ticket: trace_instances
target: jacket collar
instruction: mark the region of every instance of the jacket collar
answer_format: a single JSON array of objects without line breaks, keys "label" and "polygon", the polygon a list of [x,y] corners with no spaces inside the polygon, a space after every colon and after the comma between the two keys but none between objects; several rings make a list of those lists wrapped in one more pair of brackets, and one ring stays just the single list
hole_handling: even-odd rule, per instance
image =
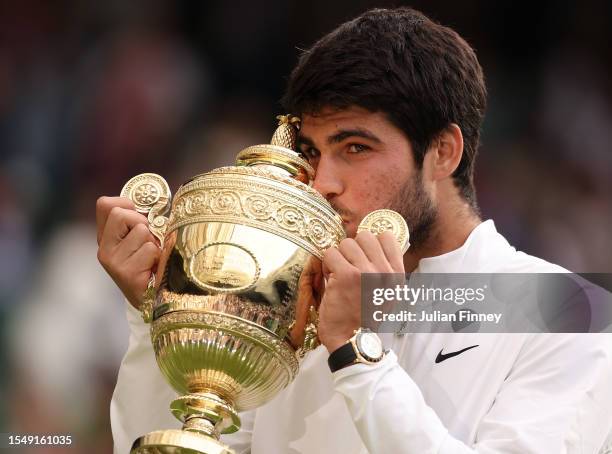
[{"label": "jacket collar", "polygon": [[415,272],[428,273],[476,272],[485,272],[488,264],[490,264],[493,257],[498,257],[502,254],[515,251],[503,236],[497,232],[495,225],[493,220],[488,220],[481,223],[473,229],[463,245],[457,249],[438,256],[424,258],[420,260]]}]

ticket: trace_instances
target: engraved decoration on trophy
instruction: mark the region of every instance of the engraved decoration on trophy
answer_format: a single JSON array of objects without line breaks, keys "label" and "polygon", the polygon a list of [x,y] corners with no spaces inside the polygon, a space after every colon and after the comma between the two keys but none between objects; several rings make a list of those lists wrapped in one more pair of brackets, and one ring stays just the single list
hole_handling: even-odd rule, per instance
[{"label": "engraved decoration on trophy", "polygon": [[150,229],[160,241],[162,250],[156,273],[149,283],[142,307],[143,318],[151,324],[151,337],[157,362],[165,379],[180,396],[170,404],[170,410],[183,424],[182,429],[156,430],[137,439],[131,448],[131,454],[180,453],[228,454],[234,452],[219,440],[220,434],[236,432],[240,427],[239,412],[254,409],[266,403],[293,380],[298,371],[300,357],[318,345],[316,307],[303,307],[304,297],[300,298],[300,279],[307,264],[322,258],[325,250],[345,238],[341,218],[324,198],[310,186],[315,170],[294,150],[300,119],[290,115],[278,116],[279,124],[270,143],[248,147],[237,155],[236,166],[222,167],[197,176],[183,184],[172,199],[168,185],[162,177],[149,173],[136,176],[127,182],[120,194],[132,200],[137,211],[147,215]]}]

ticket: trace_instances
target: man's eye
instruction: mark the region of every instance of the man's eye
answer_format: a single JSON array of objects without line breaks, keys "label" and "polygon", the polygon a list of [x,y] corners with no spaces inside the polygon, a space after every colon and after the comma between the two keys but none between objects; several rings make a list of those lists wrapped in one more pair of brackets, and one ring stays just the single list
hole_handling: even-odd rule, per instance
[{"label": "man's eye", "polygon": [[318,150],[315,149],[311,147],[309,147],[301,150],[302,155],[308,160],[314,159],[319,156],[318,155]]},{"label": "man's eye", "polygon": [[350,144],[348,148],[348,152],[351,153],[361,153],[365,151],[369,150],[369,147],[365,145],[359,144]]}]

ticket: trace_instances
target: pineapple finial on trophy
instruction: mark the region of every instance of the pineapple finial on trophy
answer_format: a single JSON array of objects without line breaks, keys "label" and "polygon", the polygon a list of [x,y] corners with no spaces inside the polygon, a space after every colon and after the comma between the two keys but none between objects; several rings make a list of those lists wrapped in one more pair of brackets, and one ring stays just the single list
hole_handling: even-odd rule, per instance
[{"label": "pineapple finial on trophy", "polygon": [[269,144],[254,145],[244,149],[237,155],[236,162],[238,166],[256,166],[274,173],[289,176],[309,186],[314,178],[314,170],[304,156],[296,150],[297,138],[301,118],[290,114],[277,116],[278,126]]},{"label": "pineapple finial on trophy", "polygon": [[275,131],[271,140],[271,144],[290,149],[295,151],[296,147],[297,131],[300,125],[300,118],[289,114],[285,115],[280,115],[275,118],[279,120],[277,129]]}]

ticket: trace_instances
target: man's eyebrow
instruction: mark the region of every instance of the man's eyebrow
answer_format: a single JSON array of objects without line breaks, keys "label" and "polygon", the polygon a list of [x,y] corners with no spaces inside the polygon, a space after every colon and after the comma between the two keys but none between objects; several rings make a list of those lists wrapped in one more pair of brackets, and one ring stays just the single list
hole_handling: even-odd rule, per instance
[{"label": "man's eyebrow", "polygon": [[340,130],[332,136],[329,136],[327,140],[329,144],[339,143],[350,137],[359,137],[371,140],[377,143],[383,142],[375,135],[369,131],[364,129],[358,128],[352,129]]},{"label": "man's eyebrow", "polygon": [[[348,138],[353,137],[359,137],[371,140],[377,143],[382,143],[382,141],[375,135],[369,131],[364,129],[359,128],[350,129],[340,130],[336,133],[328,137],[327,140],[328,144],[339,143]],[[306,136],[300,134],[297,139],[297,146],[306,145],[316,149],[316,147],[313,140]]]}]

